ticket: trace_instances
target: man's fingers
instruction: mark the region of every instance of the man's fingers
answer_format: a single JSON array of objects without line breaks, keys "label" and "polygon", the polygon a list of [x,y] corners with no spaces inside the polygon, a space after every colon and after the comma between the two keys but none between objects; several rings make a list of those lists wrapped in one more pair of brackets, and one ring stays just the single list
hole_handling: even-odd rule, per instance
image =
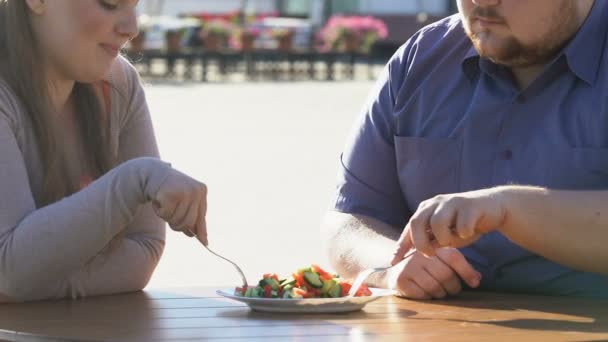
[{"label": "man's fingers", "polygon": [[430,299],[433,297],[427,293],[419,286],[414,282],[408,279],[399,282],[396,290],[399,292],[399,296],[411,299],[422,300]]},{"label": "man's fingers", "polygon": [[418,210],[412,217],[409,222],[411,233],[411,239],[414,247],[427,256],[431,256],[435,255],[435,248],[431,242],[433,235],[428,233],[430,217],[434,211],[436,206],[435,205],[426,207],[422,210]]},{"label": "man's fingers", "polygon": [[437,256],[458,274],[470,287],[474,288],[478,286],[480,282],[481,278],[481,274],[477,271],[471,266],[463,255],[457,249],[451,248],[442,248],[437,250]]},{"label": "man's fingers", "polygon": [[460,213],[459,214],[456,221],[457,221],[455,229],[455,232],[461,239],[466,240],[472,238],[475,234],[475,229],[477,222],[478,216],[475,211],[471,210],[467,210]]},{"label": "man's fingers", "polygon": [[455,273],[452,269],[441,260],[439,259],[430,259],[434,261],[432,267],[428,266],[424,268],[443,288],[448,294],[453,295],[458,294],[462,289],[459,277]]},{"label": "man's fingers", "polygon": [[411,236],[411,231],[409,223],[408,223],[402,233],[397,243],[397,247],[392,260],[391,265],[393,266],[400,262],[404,257],[409,250],[413,247]]},{"label": "man's fingers", "polygon": [[444,298],[447,294],[446,290],[443,287],[428,271],[425,267],[422,271],[417,274],[414,280],[419,287],[426,293],[430,295],[434,298]]},{"label": "man's fingers", "polygon": [[451,228],[455,220],[456,212],[452,207],[446,206],[442,204],[439,204],[431,216],[429,220],[429,227],[432,234],[434,238],[437,243],[437,245],[445,247],[451,246],[453,237]]}]

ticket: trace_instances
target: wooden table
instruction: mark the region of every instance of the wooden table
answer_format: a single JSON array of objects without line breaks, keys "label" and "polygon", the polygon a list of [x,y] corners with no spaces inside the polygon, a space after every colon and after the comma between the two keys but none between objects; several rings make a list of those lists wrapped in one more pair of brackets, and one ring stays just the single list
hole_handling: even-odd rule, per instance
[{"label": "wooden table", "polygon": [[470,341],[573,341],[608,340],[608,300],[598,300],[469,292],[452,299],[420,302],[388,297],[369,304],[361,311],[345,314],[274,314],[251,311],[243,304],[219,297],[212,288],[185,288],[181,289],[153,290],[123,295],[99,297],[74,301],[63,301],[0,305],[0,339],[11,341],[63,341],[67,340],[126,341],[187,340],[304,341]]}]

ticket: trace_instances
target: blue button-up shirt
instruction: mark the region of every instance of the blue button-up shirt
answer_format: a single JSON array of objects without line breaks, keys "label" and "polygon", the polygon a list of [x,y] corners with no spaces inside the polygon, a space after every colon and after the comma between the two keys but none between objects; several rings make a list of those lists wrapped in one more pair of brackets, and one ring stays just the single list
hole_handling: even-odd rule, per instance
[{"label": "blue button-up shirt", "polygon": [[[352,134],[342,157],[340,177],[333,209],[344,212],[368,215],[403,228],[420,202],[441,193],[454,193],[508,184],[527,184],[559,189],[608,189],[608,1],[596,1],[587,20],[564,49],[525,91],[518,88],[509,70],[480,57],[465,34],[458,14],[422,29],[402,46],[388,64]],[[608,276],[575,271],[531,253],[512,243],[500,233],[496,232],[484,236],[474,244],[460,250],[483,275],[481,288],[505,291],[519,291],[601,297],[608,297]],[[580,227],[582,235],[586,227]]]}]

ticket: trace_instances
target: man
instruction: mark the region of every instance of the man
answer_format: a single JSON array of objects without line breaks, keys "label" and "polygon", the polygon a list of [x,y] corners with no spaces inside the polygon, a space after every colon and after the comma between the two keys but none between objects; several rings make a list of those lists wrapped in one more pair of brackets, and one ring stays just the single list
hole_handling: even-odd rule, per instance
[{"label": "man", "polygon": [[[371,285],[398,289],[403,296],[418,299],[440,298],[460,292],[463,286],[489,290],[600,297],[608,297],[608,165],[608,1],[578,0],[458,0],[459,13],[418,31],[391,59],[344,151],[336,200],[322,228],[334,268],[348,278],[367,268],[393,264],[389,270],[370,278]],[[414,246],[417,250],[411,258],[403,258]]]}]

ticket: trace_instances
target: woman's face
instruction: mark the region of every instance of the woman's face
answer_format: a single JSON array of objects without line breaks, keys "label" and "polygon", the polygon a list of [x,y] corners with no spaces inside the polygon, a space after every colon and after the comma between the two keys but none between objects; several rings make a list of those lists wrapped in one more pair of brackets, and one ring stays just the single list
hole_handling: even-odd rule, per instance
[{"label": "woman's face", "polygon": [[137,28],[135,8],[139,0],[27,0],[30,9],[33,27],[41,49],[42,56],[45,66],[52,76],[67,80],[72,80],[82,82],[94,82],[103,78],[124,45],[138,33]]}]

